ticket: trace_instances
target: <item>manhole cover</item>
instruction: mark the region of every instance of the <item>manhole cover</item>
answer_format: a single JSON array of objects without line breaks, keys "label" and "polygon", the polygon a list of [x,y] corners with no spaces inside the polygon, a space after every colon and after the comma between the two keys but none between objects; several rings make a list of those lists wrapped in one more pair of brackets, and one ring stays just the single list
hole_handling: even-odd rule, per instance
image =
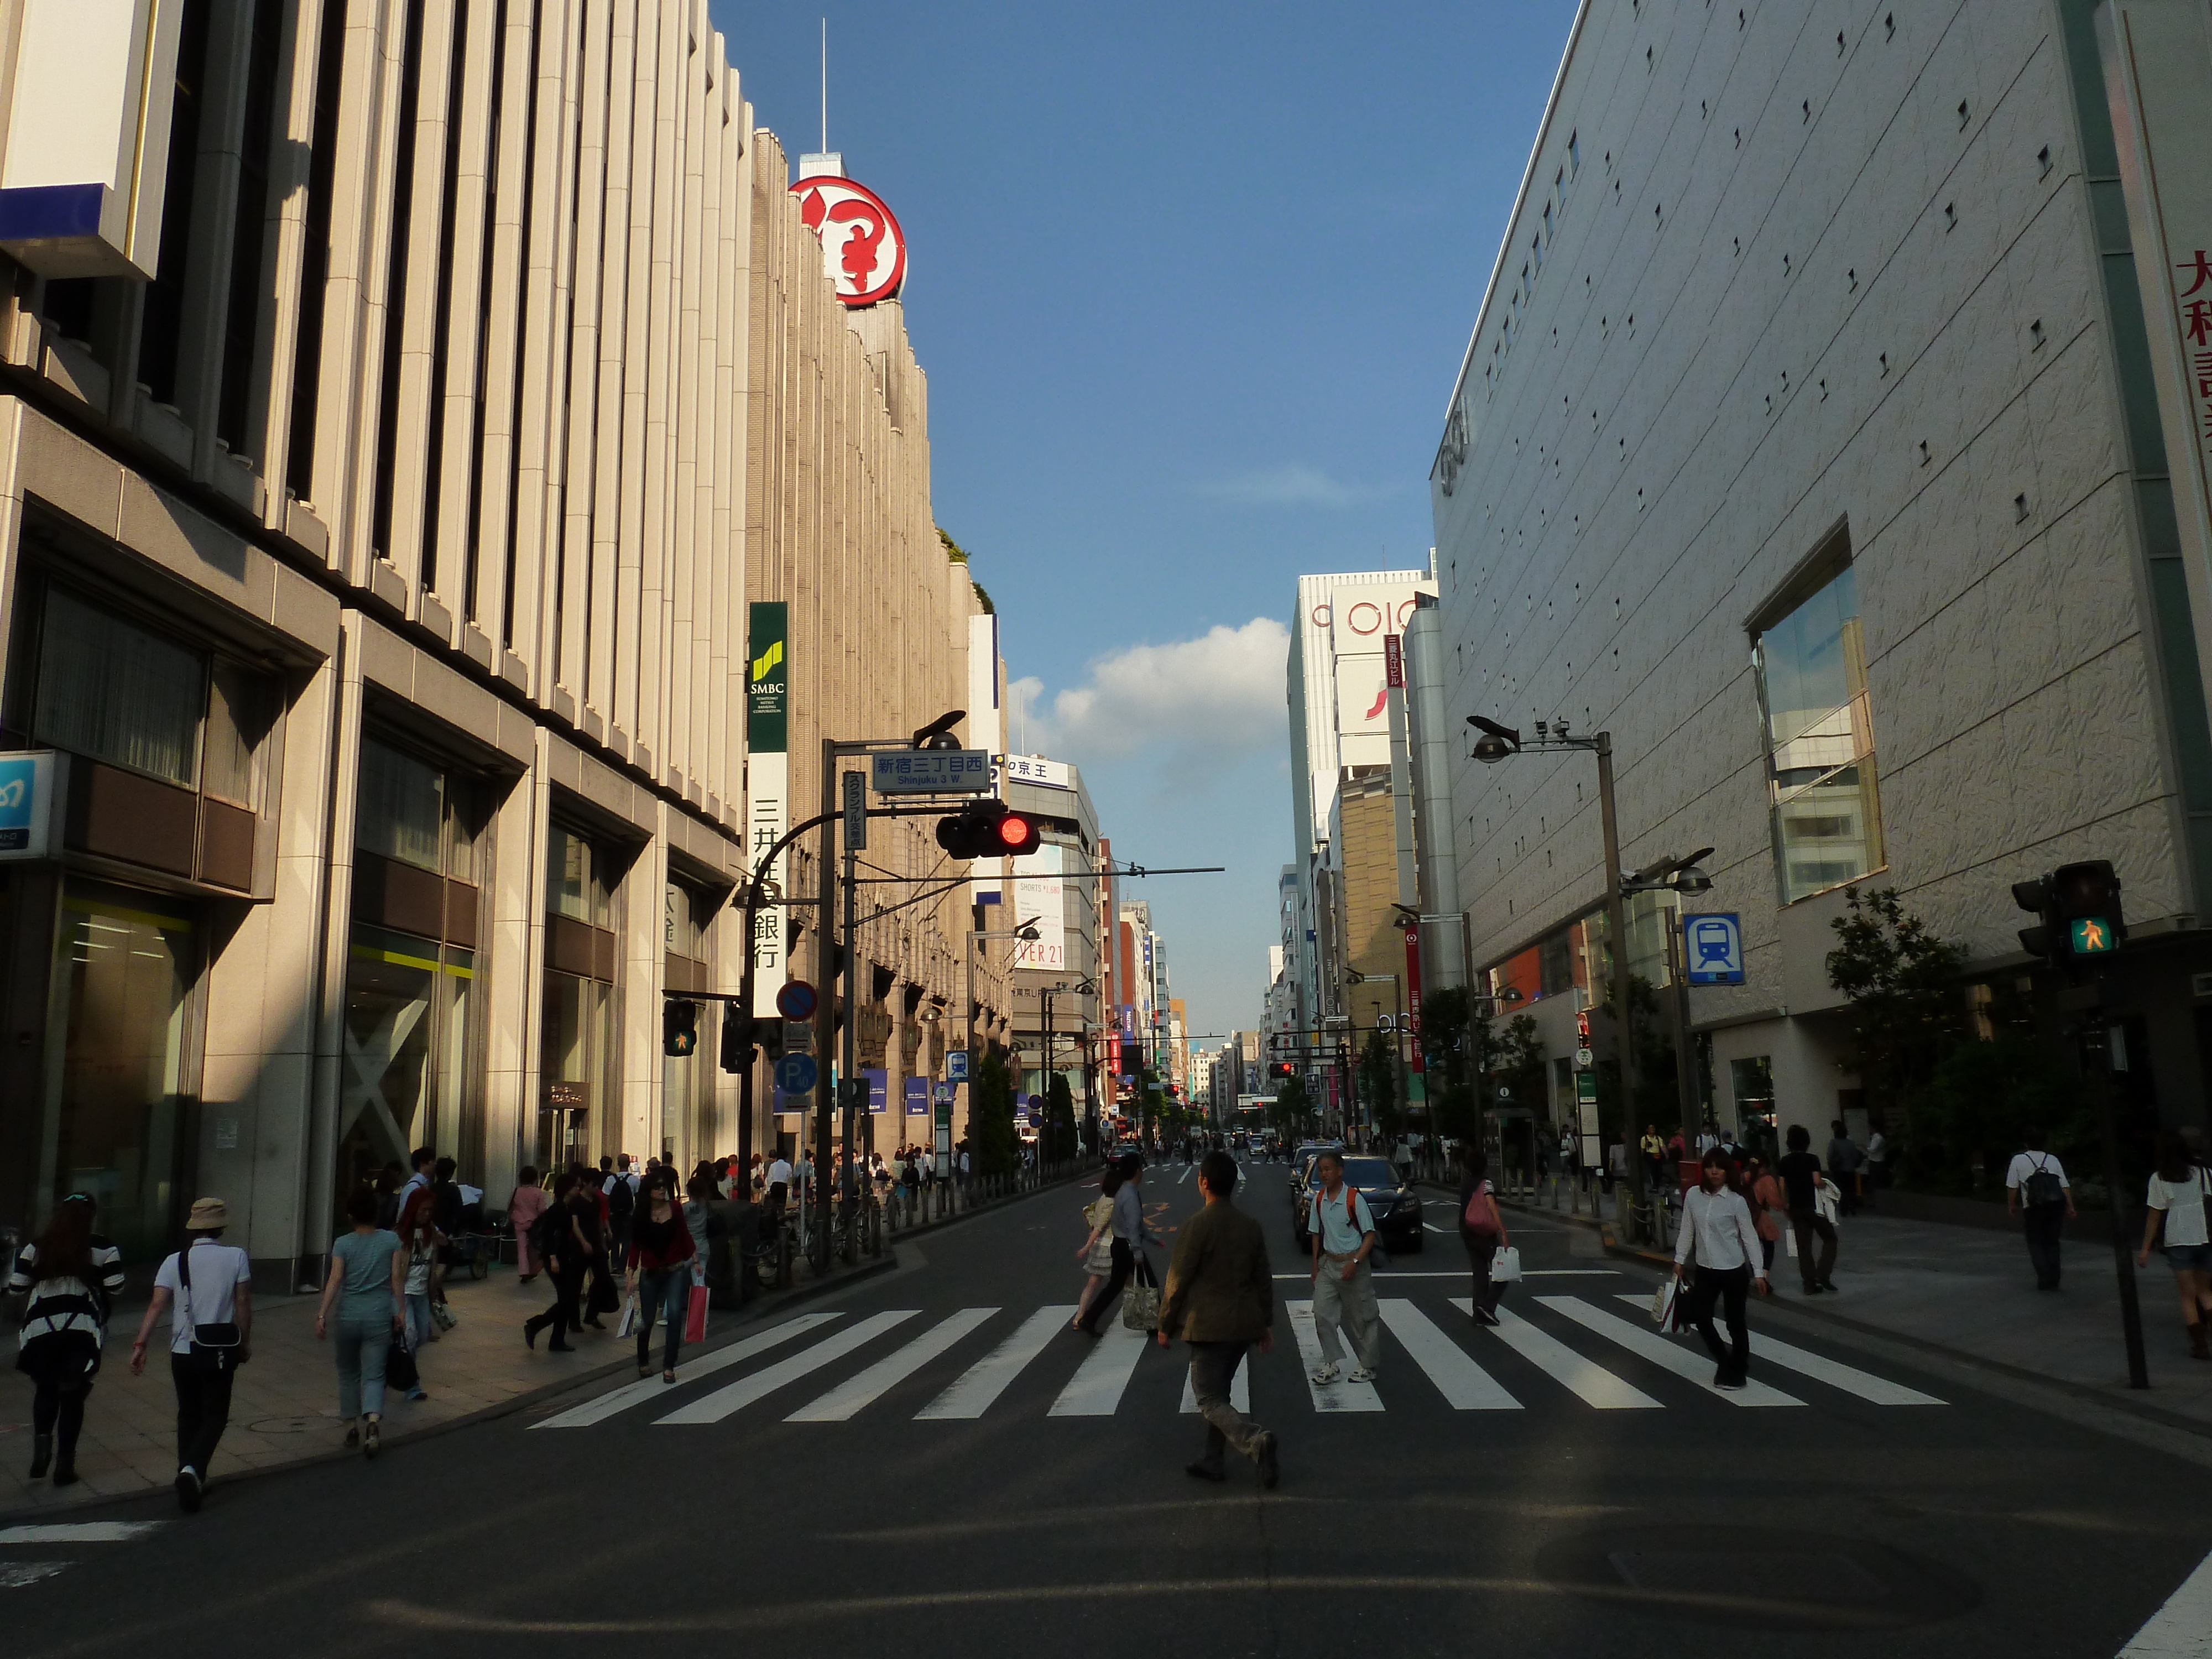
[{"label": "manhole cover", "polygon": [[1556,1540],[1538,1552],[1538,1571],[1551,1581],[1610,1603],[1693,1622],[1761,1629],[1799,1631],[1886,1629],[1928,1623],[1968,1611],[1980,1601],[1978,1586],[1952,1569],[1871,1540],[1834,1535],[1680,1523],[1662,1528],[1613,1528]]}]

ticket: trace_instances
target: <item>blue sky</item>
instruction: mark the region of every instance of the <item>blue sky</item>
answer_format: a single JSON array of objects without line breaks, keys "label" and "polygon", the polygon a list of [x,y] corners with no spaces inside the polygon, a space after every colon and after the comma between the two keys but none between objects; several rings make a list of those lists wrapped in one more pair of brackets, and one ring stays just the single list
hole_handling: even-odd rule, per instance
[{"label": "blue sky", "polygon": [[1226,875],[1162,878],[1124,889],[1150,900],[1195,1033],[1256,1024],[1279,869],[1292,846],[1282,659],[1297,574],[1425,563],[1431,537],[1425,482],[1443,410],[1573,15],[1572,0],[1457,0],[1457,3],[898,4],[854,0],[795,6],[713,0],[745,95],[793,155],[818,144],[818,28],[830,20],[830,144],[898,214],[912,249],[906,316],[930,388],[935,510],[998,606],[1010,675],[1029,683],[1028,747],[1081,765],[1117,854],[1150,865],[1227,865]]}]

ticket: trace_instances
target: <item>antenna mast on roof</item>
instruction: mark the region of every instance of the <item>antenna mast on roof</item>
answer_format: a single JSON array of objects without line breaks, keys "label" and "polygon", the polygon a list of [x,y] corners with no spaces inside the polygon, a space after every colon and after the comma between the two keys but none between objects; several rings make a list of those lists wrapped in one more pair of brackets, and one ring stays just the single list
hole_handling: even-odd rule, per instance
[{"label": "antenna mast on roof", "polygon": [[827,90],[826,15],[821,19],[821,151],[828,153],[826,104]]}]

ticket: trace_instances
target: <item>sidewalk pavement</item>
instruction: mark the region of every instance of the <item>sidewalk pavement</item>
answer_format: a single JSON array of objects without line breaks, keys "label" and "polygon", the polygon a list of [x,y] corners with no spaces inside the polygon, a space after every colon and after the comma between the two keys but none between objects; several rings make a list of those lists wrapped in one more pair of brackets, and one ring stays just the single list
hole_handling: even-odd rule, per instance
[{"label": "sidewalk pavement", "polygon": [[[2109,1243],[2065,1239],[2061,1289],[2039,1291],[2021,1233],[1899,1218],[1863,1211],[1838,1223],[1834,1294],[1806,1297],[1786,1234],[1770,1275],[1777,1302],[1882,1336],[1899,1337],[1972,1361],[2002,1367],[2212,1434],[2212,1363],[2191,1359],[2172,1274],[2159,1252],[2136,1273],[2150,1389],[2130,1389],[2114,1255]],[[1590,1218],[1509,1201],[1509,1209],[1595,1226]],[[1616,1253],[1659,1261],[1652,1252],[1620,1244],[1610,1224],[1605,1231]]]},{"label": "sidewalk pavement", "polygon": [[[153,1333],[144,1374],[130,1374],[130,1348],[146,1303],[131,1297],[115,1310],[101,1365],[89,1397],[76,1464],[81,1480],[63,1490],[25,1478],[32,1453],[32,1385],[15,1366],[13,1333],[0,1337],[0,1520],[170,1486],[176,1474],[174,1395],[168,1367],[166,1323]],[[613,1337],[617,1316],[607,1316],[604,1332],[586,1328],[569,1337],[578,1352],[562,1355],[525,1346],[521,1324],[554,1300],[549,1279],[520,1284],[515,1267],[501,1264],[483,1282],[459,1274],[447,1279],[447,1298],[458,1323],[421,1352],[418,1368],[428,1399],[416,1403],[389,1391],[381,1428],[387,1446],[537,1393],[635,1364],[635,1345]],[[215,1457],[214,1480],[343,1453],[333,1348],[313,1335],[319,1295],[264,1296],[255,1298],[252,1360],[236,1372],[229,1423]],[[957,1202],[950,1213],[886,1233],[883,1255],[819,1280],[803,1276],[792,1291],[764,1293],[743,1309],[709,1312],[707,1347],[719,1346],[734,1324],[757,1322],[791,1302],[824,1293],[896,1266],[898,1245],[1089,1174],[1089,1164],[1079,1161],[1033,1186]],[[656,1330],[653,1352],[657,1369],[663,1334]]]},{"label": "sidewalk pavement", "polygon": [[[32,1440],[30,1380],[9,1363],[0,1373],[0,1516],[61,1510],[76,1504],[168,1487],[176,1474],[174,1397],[167,1362],[166,1325],[156,1327],[143,1376],[131,1375],[128,1352],[145,1304],[138,1301],[117,1309],[100,1370],[89,1398],[76,1462],[81,1481],[58,1492],[48,1480],[27,1480]],[[571,1338],[579,1352],[561,1355],[525,1346],[520,1324],[554,1299],[546,1278],[523,1285],[512,1267],[499,1266],[485,1281],[449,1279],[447,1297],[459,1322],[418,1356],[426,1401],[410,1403],[395,1390],[388,1393],[383,1422],[388,1444],[540,1390],[635,1361],[634,1343],[615,1340],[616,1316],[606,1316],[605,1332],[586,1328]],[[294,1295],[256,1298],[252,1359],[236,1373],[229,1425],[216,1455],[214,1480],[343,1451],[333,1347],[313,1335],[318,1296]],[[750,1318],[781,1298],[764,1298],[747,1310],[709,1314],[710,1344],[734,1321]]]}]

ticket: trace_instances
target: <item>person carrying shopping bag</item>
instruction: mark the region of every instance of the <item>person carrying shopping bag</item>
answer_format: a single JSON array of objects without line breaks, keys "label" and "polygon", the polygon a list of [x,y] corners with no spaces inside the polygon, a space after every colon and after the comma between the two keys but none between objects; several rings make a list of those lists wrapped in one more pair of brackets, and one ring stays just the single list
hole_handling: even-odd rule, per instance
[{"label": "person carrying shopping bag", "polygon": [[346,1425],[344,1444],[349,1449],[358,1447],[373,1460],[380,1451],[380,1428],[390,1349],[404,1334],[405,1291],[409,1259],[396,1233],[377,1227],[377,1194],[363,1186],[347,1202],[351,1231],[335,1240],[314,1327],[318,1340],[329,1339],[334,1304],[337,1310],[335,1353],[338,1381],[339,1415]]},{"label": "person carrying shopping bag", "polygon": [[650,1342],[656,1315],[665,1320],[661,1381],[673,1385],[693,1279],[691,1267],[696,1253],[692,1232],[674,1198],[674,1170],[663,1167],[652,1171],[627,1228],[626,1292],[636,1301],[635,1332],[639,1378],[648,1376]]},{"label": "person carrying shopping bag", "polygon": [[1459,1199],[1460,1231],[1468,1253],[1473,1281],[1471,1315],[1476,1324],[1498,1326],[1495,1310],[1504,1287],[1492,1282],[1492,1268],[1498,1249],[1510,1247],[1510,1238],[1491,1183],[1486,1181],[1486,1153],[1470,1144],[1462,1148],[1464,1169]]},{"label": "person carrying shopping bag", "polygon": [[1079,1328],[1094,1297],[1110,1276],[1113,1267],[1111,1225],[1115,1198],[1123,1182],[1118,1169],[1109,1169],[1102,1176],[1099,1198],[1092,1201],[1083,1212],[1090,1231],[1077,1255],[1089,1274],[1070,1328]]},{"label": "person carrying shopping bag", "polygon": [[78,1192],[58,1204],[42,1233],[19,1251],[6,1285],[10,1295],[22,1297],[17,1367],[33,1379],[33,1448],[28,1478],[41,1479],[51,1468],[52,1486],[62,1488],[77,1481],[74,1460],[86,1402],[100,1364],[113,1300],[125,1284],[119,1250],[92,1229],[97,1205],[93,1196]]},{"label": "person carrying shopping bag", "polygon": [[[1718,1364],[1713,1386],[1733,1393],[1745,1388],[1750,1349],[1744,1311],[1748,1291],[1754,1284],[1761,1296],[1770,1290],[1759,1240],[1744,1197],[1729,1185],[1730,1164],[1715,1150],[1705,1154],[1700,1166],[1701,1183],[1684,1194],[1682,1223],[1677,1241],[1674,1276],[1680,1281],[1694,1252],[1696,1270],[1689,1288],[1685,1322],[1694,1325]],[[1730,1342],[1724,1346],[1714,1327],[1715,1301],[1723,1299]]]},{"label": "person carrying shopping bag", "polygon": [[1119,1165],[1123,1182],[1115,1195],[1110,1226],[1112,1231],[1110,1275],[1106,1285],[1073,1328],[1084,1334],[1097,1338],[1102,1320],[1137,1269],[1144,1243],[1164,1242],[1149,1231],[1145,1224],[1142,1202],[1142,1184],[1145,1164],[1140,1155],[1131,1154]]}]

